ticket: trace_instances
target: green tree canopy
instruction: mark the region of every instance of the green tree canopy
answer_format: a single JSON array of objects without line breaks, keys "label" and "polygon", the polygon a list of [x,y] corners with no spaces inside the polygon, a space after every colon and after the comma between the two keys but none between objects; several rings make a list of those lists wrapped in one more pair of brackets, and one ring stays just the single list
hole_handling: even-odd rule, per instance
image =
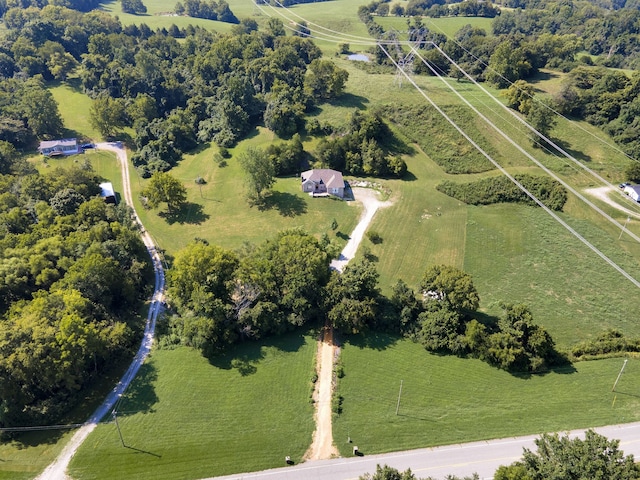
[{"label": "green tree canopy", "polygon": [[468,311],[474,311],[478,308],[480,299],[470,275],[454,267],[445,265],[435,265],[428,268],[424,274],[421,283],[421,289],[425,298],[429,298],[446,303],[451,309],[457,312]]},{"label": "green tree canopy", "polygon": [[162,203],[166,203],[169,211],[170,212],[177,210],[186,202],[187,196],[186,189],[182,183],[174,177],[168,173],[162,172],[157,172],[152,175],[146,188],[142,191],[142,195],[146,197],[148,205],[154,208]]},{"label": "green tree canopy", "polygon": [[99,131],[104,138],[110,138],[114,136],[118,130],[122,128],[126,125],[125,118],[125,109],[124,102],[119,99],[114,99],[107,95],[102,95],[94,100],[90,110],[90,119],[91,125]]},{"label": "green tree canopy", "polygon": [[255,147],[248,147],[246,151],[239,156],[239,161],[246,175],[247,194],[250,201],[256,203],[262,203],[264,192],[269,190],[272,186],[275,180],[275,171],[273,163],[268,156],[262,149]]},{"label": "green tree canopy", "polygon": [[190,310],[199,315],[210,313],[214,311],[213,300],[217,299],[227,304],[231,302],[231,296],[234,286],[235,273],[238,266],[238,260],[235,254],[220,247],[206,244],[198,241],[191,243],[176,254],[172,267],[167,274],[169,299],[184,313]]},{"label": "green tree canopy", "polygon": [[618,440],[610,440],[592,430],[587,430],[583,438],[571,438],[567,435],[560,436],[556,434],[544,434],[534,441],[537,448],[535,452],[524,448],[523,460],[510,465],[499,467],[494,476],[494,480],[588,480],[601,479],[634,480],[640,478],[640,468],[635,464],[633,455],[623,456]]}]

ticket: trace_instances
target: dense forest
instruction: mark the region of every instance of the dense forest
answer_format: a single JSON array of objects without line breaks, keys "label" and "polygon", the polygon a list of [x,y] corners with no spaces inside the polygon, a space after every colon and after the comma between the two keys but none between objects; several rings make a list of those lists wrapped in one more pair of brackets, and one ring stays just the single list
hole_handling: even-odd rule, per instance
[{"label": "dense forest", "polygon": [[58,418],[75,401],[78,391],[124,355],[130,354],[143,326],[136,313],[142,300],[147,296],[152,273],[146,250],[132,221],[128,207],[108,205],[100,198],[99,179],[88,165],[67,169],[55,168],[42,175],[4,150],[2,156],[0,184],[0,334],[0,426],[5,427],[50,422]]}]

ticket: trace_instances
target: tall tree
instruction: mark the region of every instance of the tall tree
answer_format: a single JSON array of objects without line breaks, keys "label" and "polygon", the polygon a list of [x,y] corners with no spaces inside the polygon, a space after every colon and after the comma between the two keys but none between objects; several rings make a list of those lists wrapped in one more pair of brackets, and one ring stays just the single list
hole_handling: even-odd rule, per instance
[{"label": "tall tree", "polygon": [[[542,100],[538,97],[534,97],[527,115],[527,120],[539,133],[548,138],[551,131],[557,123],[555,112],[548,100]],[[530,134],[530,139],[534,147],[541,147],[546,146],[547,142],[532,131]]]},{"label": "tall tree", "polygon": [[107,95],[102,95],[94,100],[90,110],[90,122],[93,127],[100,131],[101,135],[105,138],[112,138],[117,132],[117,131],[125,126],[125,109],[124,102],[120,99],[114,99]]},{"label": "tall tree", "polygon": [[345,85],[349,75],[347,71],[338,67],[332,62],[328,60],[314,59],[309,66],[309,71],[305,80],[305,86],[313,92],[313,95],[321,99],[330,99],[338,97],[343,93]]},{"label": "tall tree", "polygon": [[275,172],[273,163],[268,156],[262,149],[255,147],[250,147],[239,156],[239,161],[246,175],[246,180],[248,192],[248,197],[250,201],[258,204],[263,202],[263,193],[271,188],[275,180]]},{"label": "tall tree", "polygon": [[166,203],[170,213],[179,208],[186,202],[187,196],[186,189],[182,183],[174,177],[168,173],[162,172],[156,172],[152,175],[147,187],[142,191],[142,195],[146,197],[149,205],[153,208],[157,207],[160,203]]},{"label": "tall tree", "polygon": [[479,305],[479,297],[470,275],[452,266],[440,265],[435,265],[428,268],[423,276],[421,283],[421,289],[424,296],[446,303],[453,310],[457,312],[468,311],[476,311]]},{"label": "tall tree", "polygon": [[238,260],[234,254],[219,247],[199,242],[191,243],[176,254],[172,267],[167,276],[169,287],[168,294],[172,301],[185,313],[190,310],[197,315],[209,314],[214,310],[213,303],[216,298],[224,303],[230,303],[235,271],[238,265]]}]

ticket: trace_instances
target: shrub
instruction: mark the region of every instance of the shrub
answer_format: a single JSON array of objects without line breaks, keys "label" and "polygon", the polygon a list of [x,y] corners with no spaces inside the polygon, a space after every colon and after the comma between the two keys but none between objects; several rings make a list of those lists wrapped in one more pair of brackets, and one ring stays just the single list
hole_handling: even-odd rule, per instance
[{"label": "shrub", "polygon": [[367,238],[374,244],[378,244],[382,243],[383,239],[377,231],[372,230],[367,232]]},{"label": "shrub", "polygon": [[610,329],[598,335],[595,339],[577,344],[571,350],[571,354],[576,358],[608,355],[617,353],[640,352],[640,339],[628,339],[620,332],[616,330]]},{"label": "shrub", "polygon": [[343,410],[343,400],[344,400],[343,396],[336,393],[335,392],[332,398],[332,412],[336,414],[341,414]]}]

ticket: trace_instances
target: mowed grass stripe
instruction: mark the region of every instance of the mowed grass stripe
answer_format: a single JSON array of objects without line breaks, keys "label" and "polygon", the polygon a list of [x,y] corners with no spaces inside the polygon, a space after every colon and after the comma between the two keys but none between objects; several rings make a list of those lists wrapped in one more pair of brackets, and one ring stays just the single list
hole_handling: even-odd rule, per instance
[{"label": "mowed grass stripe", "polygon": [[378,254],[378,269],[381,275],[380,282],[383,291],[389,292],[399,277],[409,285],[417,287],[426,266],[437,263],[442,263],[462,267],[464,252],[467,207],[458,201],[436,191],[435,187],[444,176],[440,169],[425,155],[417,151],[415,156],[406,159],[412,180],[391,180],[386,182],[392,193],[393,206],[379,210],[371,228],[381,234],[384,242],[380,245],[371,247],[374,254]]},{"label": "mowed grass stripe", "polygon": [[[634,366],[624,376],[624,386],[620,385],[617,394],[610,390],[622,363],[622,358],[593,362],[582,362],[575,365],[575,372],[565,371],[530,377],[517,377],[476,360],[428,354],[419,344],[380,335],[373,343],[373,348],[365,347],[357,340],[344,345],[341,354],[346,376],[340,380],[339,393],[344,396],[343,414],[334,416],[334,438],[343,455],[352,455],[351,446],[356,444],[366,454],[527,434],[533,434],[638,420],[640,399],[633,394],[633,386],[640,378],[640,360],[631,360],[628,366]],[[399,415],[395,415],[401,379],[403,384]],[[348,436],[354,441],[352,445],[347,443]]]},{"label": "mowed grass stripe", "polygon": [[[466,245],[465,270],[472,274],[481,297],[481,306],[492,314],[499,315],[498,302],[524,303],[530,306],[536,322],[545,326],[560,347],[567,348],[575,343],[592,337],[609,328],[616,328],[631,336],[640,336],[640,325],[625,312],[635,311],[638,295],[637,288],[580,242],[539,208],[514,205],[493,205],[495,206],[469,208],[469,227]],[[637,260],[623,252],[615,251],[615,245],[611,245],[606,253],[618,260],[638,276]],[[594,238],[607,236],[586,222],[581,222],[579,229]]]},{"label": "mowed grass stripe", "polygon": [[215,359],[213,364],[192,349],[155,350],[127,394],[128,398],[120,404],[119,424],[126,444],[131,448],[122,447],[115,424],[102,424],[94,431],[73,459],[70,471],[74,478],[83,479],[117,478],[122,479],[147,478],[165,479],[196,478],[262,469],[283,463],[285,455],[290,455],[297,463],[309,446],[314,427],[312,406],[310,402],[311,381],[317,344],[312,337],[292,333],[270,343],[242,344],[234,355]]}]

